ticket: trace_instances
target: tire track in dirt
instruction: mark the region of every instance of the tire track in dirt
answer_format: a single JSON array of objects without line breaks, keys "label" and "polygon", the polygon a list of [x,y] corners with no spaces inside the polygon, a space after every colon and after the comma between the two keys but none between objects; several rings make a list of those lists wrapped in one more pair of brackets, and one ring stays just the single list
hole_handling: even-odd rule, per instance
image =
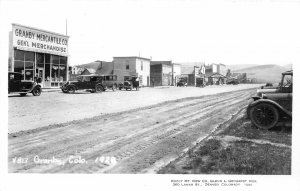
[{"label": "tire track in dirt", "polygon": [[176,136],[190,129],[198,118],[209,118],[214,111],[230,105],[225,103],[237,103],[250,95],[249,90],[243,90],[237,92],[225,93],[224,96],[216,95],[210,96],[206,99],[202,99],[196,98],[161,104],[151,108],[138,110],[132,113],[125,113],[116,115],[105,116],[105,118],[97,120],[93,119],[82,120],[77,123],[58,128],[51,129],[37,133],[9,139],[9,156],[11,171],[38,172],[94,172],[105,169],[108,166],[101,164],[90,163],[83,165],[73,165],[67,164],[64,166],[48,165],[48,166],[31,163],[24,165],[17,165],[11,164],[11,158],[15,156],[25,156],[32,157],[36,155],[50,158],[54,156],[58,158],[64,158],[68,155],[78,154],[89,160],[104,154],[107,156],[115,156],[120,164],[120,161],[125,160],[150,147],[155,147],[155,145],[171,136]]}]

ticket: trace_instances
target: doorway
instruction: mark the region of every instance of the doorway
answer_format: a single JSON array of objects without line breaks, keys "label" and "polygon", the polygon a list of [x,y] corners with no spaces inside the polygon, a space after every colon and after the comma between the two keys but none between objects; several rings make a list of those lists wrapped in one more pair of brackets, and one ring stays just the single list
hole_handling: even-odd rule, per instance
[{"label": "doorway", "polygon": [[43,88],[45,85],[45,81],[44,68],[41,68],[37,67],[36,70],[36,77],[41,79],[41,82]]}]

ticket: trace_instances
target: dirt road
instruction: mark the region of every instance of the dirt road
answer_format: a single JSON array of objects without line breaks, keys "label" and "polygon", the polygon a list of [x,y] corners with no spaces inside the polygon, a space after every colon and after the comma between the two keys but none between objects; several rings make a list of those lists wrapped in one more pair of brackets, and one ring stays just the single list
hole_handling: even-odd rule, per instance
[{"label": "dirt road", "polygon": [[257,87],[260,85],[254,84],[241,84],[237,85],[209,86],[204,88],[188,87],[184,88],[172,87],[168,86],[151,88],[150,87],[142,88],[138,91],[119,91],[113,92],[109,90],[103,93],[95,94],[83,91],[79,91],[74,94],[65,94],[60,91],[58,92],[42,92],[41,96],[35,97],[29,94],[30,95],[24,97],[16,96],[10,96],[8,99],[9,104],[8,123],[8,132],[12,133],[20,131],[38,128],[49,125],[62,123],[70,121],[93,117],[105,114],[120,112],[156,104],[166,101],[179,99],[189,97],[193,97],[233,91]]},{"label": "dirt road", "polygon": [[250,89],[205,96],[180,99],[129,111],[103,115],[87,119],[74,121],[70,123],[64,123],[22,133],[18,133],[10,134],[8,142],[9,166],[9,172],[32,172],[55,173],[154,173],[161,167],[165,165],[170,161],[178,157],[184,152],[207,136],[217,127],[228,120],[242,110],[248,103],[248,99],[256,90]]}]

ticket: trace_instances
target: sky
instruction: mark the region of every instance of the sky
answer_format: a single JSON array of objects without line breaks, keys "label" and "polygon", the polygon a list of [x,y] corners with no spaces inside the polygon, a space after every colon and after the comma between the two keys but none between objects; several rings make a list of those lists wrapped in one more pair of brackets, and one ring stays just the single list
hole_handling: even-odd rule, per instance
[{"label": "sky", "polygon": [[85,64],[97,60],[112,61],[113,57],[122,56],[139,56],[149,58],[153,60],[171,60],[175,62],[189,62],[222,63],[226,65],[241,64],[276,64],[280,65],[295,64],[300,61],[299,55],[300,49],[300,29],[299,25],[300,11],[300,0],[217,0],[213,1],[181,0],[111,0],[0,0],[1,28],[1,54],[8,59],[8,33],[12,28],[11,23],[16,23],[59,33],[66,34],[66,22],[67,24],[67,33],[70,37],[69,42],[69,65]]}]

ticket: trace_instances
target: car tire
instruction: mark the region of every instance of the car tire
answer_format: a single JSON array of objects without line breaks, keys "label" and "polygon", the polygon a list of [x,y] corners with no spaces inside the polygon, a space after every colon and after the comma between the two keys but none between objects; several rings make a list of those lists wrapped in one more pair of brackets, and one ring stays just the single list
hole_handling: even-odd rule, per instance
[{"label": "car tire", "polygon": [[279,120],[279,114],[278,110],[274,105],[267,103],[258,103],[250,108],[249,111],[249,116],[253,124],[258,128],[266,130],[273,128],[278,122]]},{"label": "car tire", "polygon": [[76,89],[74,86],[70,86],[68,87],[67,88],[67,92],[70,93],[75,93]]},{"label": "car tire", "polygon": [[35,87],[32,91],[33,96],[40,96],[41,92],[41,88],[39,87]]},{"label": "car tire", "polygon": [[21,95],[22,97],[27,95],[27,93],[20,93],[20,97]]},{"label": "car tire", "polygon": [[96,85],[95,90],[96,93],[100,93],[104,91],[104,87],[103,89],[102,85],[98,85],[100,84]]}]

